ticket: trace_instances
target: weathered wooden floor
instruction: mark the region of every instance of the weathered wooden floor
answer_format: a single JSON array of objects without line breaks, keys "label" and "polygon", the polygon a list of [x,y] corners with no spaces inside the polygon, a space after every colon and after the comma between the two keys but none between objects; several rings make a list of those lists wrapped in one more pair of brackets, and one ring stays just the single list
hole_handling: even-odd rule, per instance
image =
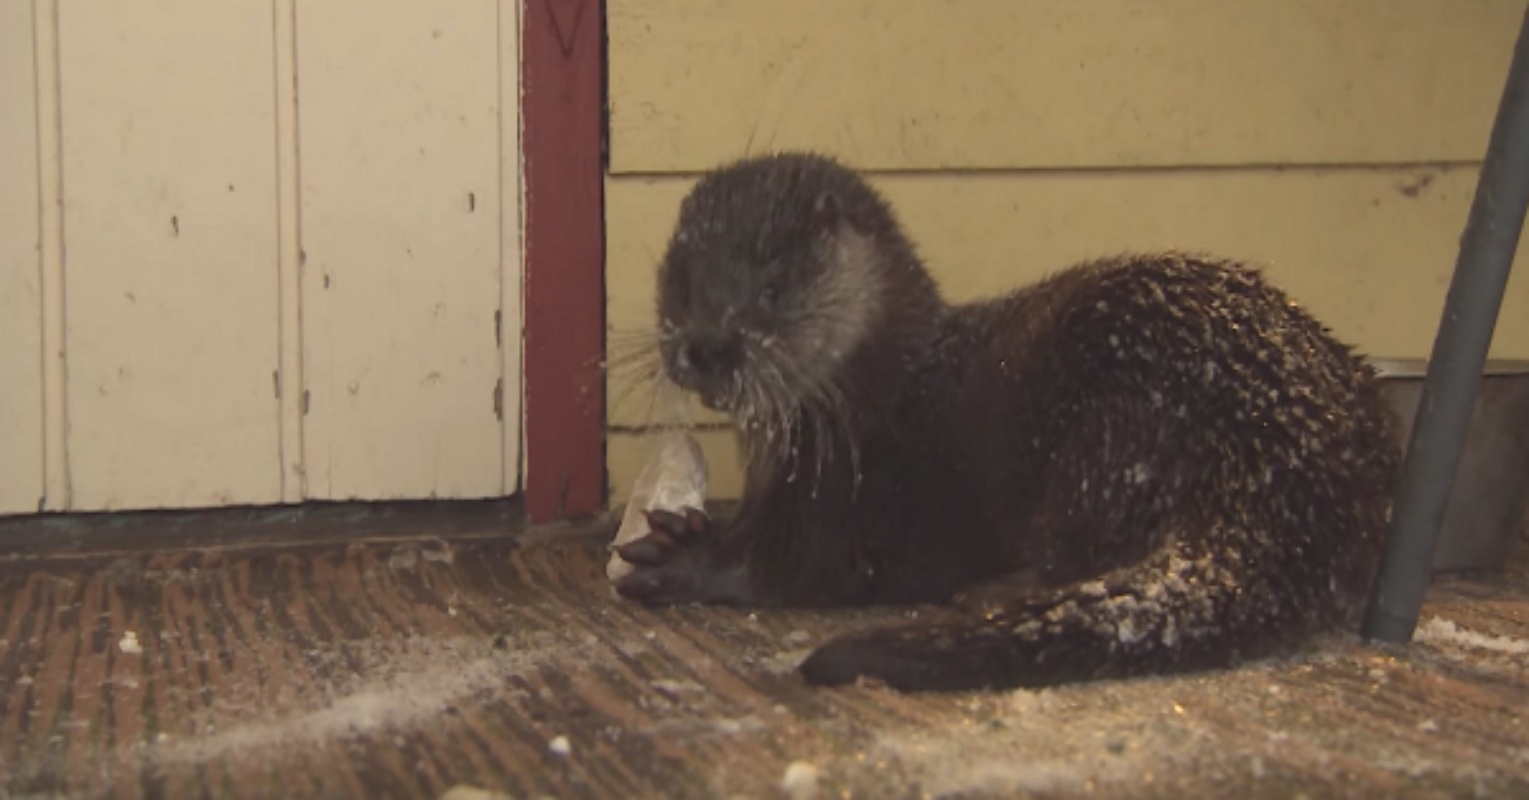
[{"label": "weathered wooden floor", "polygon": [[825,634],[909,612],[749,613],[723,609],[646,610],[612,599],[603,579],[603,530],[514,533],[503,506],[447,511],[231,512],[0,525],[0,796],[247,797],[483,797],[472,788],[516,798],[714,798],[778,796],[787,766],[798,760],[818,770],[818,797],[1513,797],[1529,797],[1529,575],[1521,560],[1500,577],[1442,580],[1431,594],[1419,643],[1394,651],[1341,640],[1320,656],[1215,675],[1002,694],[907,697],[876,689],[809,690],[791,672],[796,661]]}]

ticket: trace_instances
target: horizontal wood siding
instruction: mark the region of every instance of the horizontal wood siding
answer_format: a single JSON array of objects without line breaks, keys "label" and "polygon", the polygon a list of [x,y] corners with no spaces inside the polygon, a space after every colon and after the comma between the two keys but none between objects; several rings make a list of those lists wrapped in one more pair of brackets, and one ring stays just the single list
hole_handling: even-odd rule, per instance
[{"label": "horizontal wood siding", "polygon": [[[1375,357],[1420,357],[1429,352],[1524,3],[1520,0],[1167,0],[1151,4],[1119,0],[959,0],[940,4],[794,0],[609,0],[611,168],[606,187],[608,336],[620,344],[652,326],[653,274],[684,193],[700,171],[746,153],[802,147],[828,152],[866,170],[892,201],[950,299],[963,300],[1007,290],[1083,259],[1124,251],[1164,248],[1203,250],[1256,262],[1348,339]],[[621,502],[648,451],[646,394],[612,351],[609,465],[615,502]],[[1529,280],[1521,267],[1510,284],[1493,349],[1494,357],[1529,358]],[[706,434],[715,496],[728,497],[738,484],[730,436]],[[719,424],[719,417],[696,410],[701,422]]]},{"label": "horizontal wood siding", "polygon": [[1522,0],[1126,0],[953,0],[939,3],[874,0],[609,0],[612,161],[613,173],[695,171],[751,150],[810,147],[844,153],[865,168],[906,170],[1168,165],[1405,163],[1480,158],[1524,6]]}]

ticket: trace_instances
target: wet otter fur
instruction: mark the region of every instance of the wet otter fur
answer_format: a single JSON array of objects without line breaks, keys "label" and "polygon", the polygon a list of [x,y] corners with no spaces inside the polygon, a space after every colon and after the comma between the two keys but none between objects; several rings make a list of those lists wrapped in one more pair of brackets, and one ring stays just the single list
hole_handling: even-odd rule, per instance
[{"label": "wet otter fur", "polygon": [[1211,669],[1291,651],[1321,633],[1354,623],[1376,569],[1400,453],[1373,372],[1326,328],[1249,266],[1185,253],[1137,254],[1083,263],[999,298],[947,305],[886,201],[858,174],[824,155],[788,153],[743,159],[710,172],[689,193],[660,266],[658,351],[666,378],[733,416],[745,456],[745,488],[736,515],[715,523],[697,509],[649,514],[655,533],[617,549],[636,569],[615,584],[620,595],[649,604],[696,602],[756,607],[949,602],[962,613],[950,621],[852,633],[821,645],[799,667],[807,682],[829,686],[868,677],[904,691],[994,689]]}]

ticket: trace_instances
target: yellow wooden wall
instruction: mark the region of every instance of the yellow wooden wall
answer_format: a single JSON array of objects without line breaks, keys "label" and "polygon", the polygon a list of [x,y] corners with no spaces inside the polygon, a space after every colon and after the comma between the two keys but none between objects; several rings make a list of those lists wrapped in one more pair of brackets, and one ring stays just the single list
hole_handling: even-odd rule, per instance
[{"label": "yellow wooden wall", "polygon": [[[747,153],[802,147],[829,152],[868,172],[897,208],[950,299],[971,298],[1030,281],[1079,259],[1123,250],[1171,247],[1208,250],[1257,262],[1347,339],[1378,358],[1427,355],[1525,2],[1516,0],[992,0],[609,0],[611,172],[607,180],[608,320],[613,339],[652,325],[653,272],[681,199],[699,171]],[[609,463],[615,502],[621,502],[648,451],[646,396],[616,364],[612,370]],[[1492,349],[1495,357],[1529,358],[1529,281],[1520,257]],[[731,435],[717,426],[702,436],[713,465],[714,496],[733,496],[739,487]]]}]

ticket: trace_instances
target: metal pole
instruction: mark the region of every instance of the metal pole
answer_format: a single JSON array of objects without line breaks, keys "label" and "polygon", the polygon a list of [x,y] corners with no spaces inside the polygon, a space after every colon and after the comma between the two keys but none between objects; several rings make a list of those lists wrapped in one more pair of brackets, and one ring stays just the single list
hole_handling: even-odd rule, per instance
[{"label": "metal pole", "polygon": [[1403,465],[1387,546],[1362,627],[1363,637],[1393,642],[1411,640],[1431,574],[1434,549],[1482,375],[1498,313],[1529,204],[1529,14],[1526,10],[1460,249],[1420,399],[1415,424]]}]

